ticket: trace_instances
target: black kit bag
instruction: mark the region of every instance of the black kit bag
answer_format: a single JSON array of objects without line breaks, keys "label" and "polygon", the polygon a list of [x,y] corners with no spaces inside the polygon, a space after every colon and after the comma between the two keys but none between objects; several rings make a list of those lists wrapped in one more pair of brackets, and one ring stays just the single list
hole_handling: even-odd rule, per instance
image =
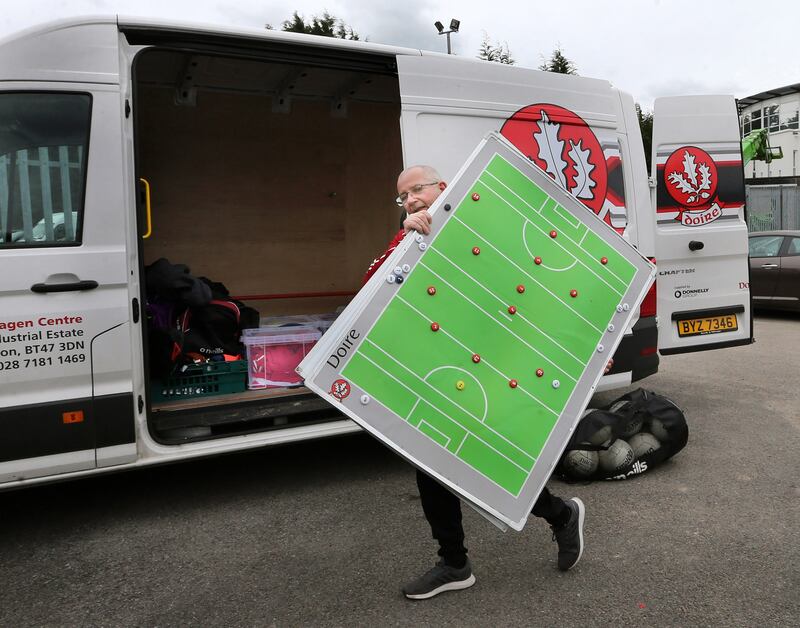
[{"label": "black kit bag", "polygon": [[188,307],[178,317],[176,328],[178,335],[176,341],[181,351],[174,358],[179,362],[219,359],[241,357],[244,353],[244,347],[241,341],[241,333],[243,329],[259,327],[260,315],[258,311],[232,298],[223,284],[201,277],[200,281],[204,283],[210,288],[212,299],[206,304]]},{"label": "black kit bag", "polygon": [[178,333],[177,344],[181,350],[175,356],[175,360],[180,362],[216,359],[222,359],[226,356],[239,358],[243,352],[243,346],[240,341],[241,329],[240,325],[241,313],[239,306],[232,301],[212,299],[209,303],[202,306],[191,307],[184,310],[178,318],[176,328]]},{"label": "black kit bag", "polygon": [[626,479],[646,472],[679,452],[688,443],[688,426],[683,411],[670,399],[657,393],[639,388],[620,397],[604,408],[596,410],[588,409],[576,428],[556,471],[566,480]]},{"label": "black kit bag", "polygon": [[151,374],[156,377],[164,377],[182,364],[213,360],[234,359],[243,355],[243,346],[240,339],[242,329],[259,326],[259,312],[231,298],[227,289],[223,284],[191,275],[188,267],[182,264],[172,264],[167,259],[161,258],[146,268],[146,275],[148,299],[148,322]]}]

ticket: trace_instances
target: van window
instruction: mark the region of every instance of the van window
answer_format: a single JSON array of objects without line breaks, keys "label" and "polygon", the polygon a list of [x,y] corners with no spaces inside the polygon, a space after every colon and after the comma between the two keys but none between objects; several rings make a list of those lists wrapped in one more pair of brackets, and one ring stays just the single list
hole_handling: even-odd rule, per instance
[{"label": "van window", "polygon": [[39,246],[59,246],[80,244],[90,120],[91,98],[88,94],[62,93],[26,93],[15,92],[0,94],[0,248]]}]

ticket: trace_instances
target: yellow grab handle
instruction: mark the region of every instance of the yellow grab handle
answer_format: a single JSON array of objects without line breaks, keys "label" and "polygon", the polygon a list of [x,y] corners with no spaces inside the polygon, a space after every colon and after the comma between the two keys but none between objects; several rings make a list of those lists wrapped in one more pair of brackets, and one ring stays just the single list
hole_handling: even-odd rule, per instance
[{"label": "yellow grab handle", "polygon": [[150,196],[150,185],[148,181],[144,178],[140,178],[139,181],[144,185],[145,191],[145,202],[146,216],[147,228],[146,233],[142,236],[145,240],[150,237],[152,233],[151,207]]}]

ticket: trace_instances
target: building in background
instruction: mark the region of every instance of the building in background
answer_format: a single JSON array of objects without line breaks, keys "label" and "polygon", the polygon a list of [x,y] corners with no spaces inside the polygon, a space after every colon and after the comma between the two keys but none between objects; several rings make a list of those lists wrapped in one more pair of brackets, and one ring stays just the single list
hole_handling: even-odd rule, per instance
[{"label": "building in background", "polygon": [[800,83],[761,92],[738,100],[743,138],[753,131],[765,129],[769,132],[769,146],[782,149],[783,157],[769,162],[754,159],[745,166],[746,197],[748,212],[748,224],[751,231],[800,228],[800,134]]}]

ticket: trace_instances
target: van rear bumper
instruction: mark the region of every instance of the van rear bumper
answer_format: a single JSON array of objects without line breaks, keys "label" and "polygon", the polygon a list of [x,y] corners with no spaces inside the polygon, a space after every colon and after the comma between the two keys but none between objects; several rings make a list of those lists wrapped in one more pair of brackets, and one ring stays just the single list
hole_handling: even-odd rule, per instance
[{"label": "van rear bumper", "polygon": [[624,337],[614,355],[614,364],[609,374],[631,372],[631,383],[658,372],[659,358],[657,347],[658,341],[657,319],[654,315],[650,317],[641,317],[633,326],[632,333]]}]

